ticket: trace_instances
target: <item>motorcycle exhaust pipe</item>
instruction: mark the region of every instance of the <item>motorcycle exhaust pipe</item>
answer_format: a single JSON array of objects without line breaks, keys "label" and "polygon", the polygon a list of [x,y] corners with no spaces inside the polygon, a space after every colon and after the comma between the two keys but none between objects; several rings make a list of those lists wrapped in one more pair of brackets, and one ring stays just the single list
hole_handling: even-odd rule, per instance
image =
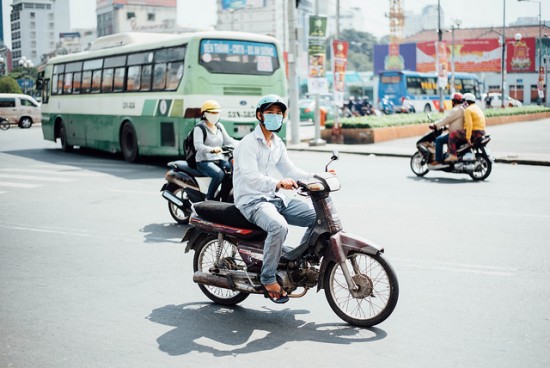
[{"label": "motorcycle exhaust pipe", "polygon": [[172,193],[169,191],[166,190],[162,192],[162,197],[163,197],[170,202],[175,205],[181,208],[184,204],[181,200]]},{"label": "motorcycle exhaust pipe", "polygon": [[252,286],[248,284],[244,284],[240,282],[234,283],[232,279],[219,276],[212,275],[207,273],[196,271],[193,276],[193,280],[195,283],[228,289],[242,292],[259,294],[262,292],[257,290]]}]

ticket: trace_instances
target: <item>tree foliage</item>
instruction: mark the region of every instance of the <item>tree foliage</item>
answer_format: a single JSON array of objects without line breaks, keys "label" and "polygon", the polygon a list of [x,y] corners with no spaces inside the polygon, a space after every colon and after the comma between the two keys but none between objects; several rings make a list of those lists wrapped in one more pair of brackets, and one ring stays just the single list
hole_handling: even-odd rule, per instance
[{"label": "tree foliage", "polygon": [[0,78],[0,93],[22,93],[21,89],[16,80],[9,76],[5,76]]},{"label": "tree foliage", "polygon": [[379,43],[374,35],[370,33],[358,31],[351,29],[345,29],[340,34],[340,39],[349,42],[348,61],[348,70],[363,71],[373,71],[373,57],[374,45]]}]

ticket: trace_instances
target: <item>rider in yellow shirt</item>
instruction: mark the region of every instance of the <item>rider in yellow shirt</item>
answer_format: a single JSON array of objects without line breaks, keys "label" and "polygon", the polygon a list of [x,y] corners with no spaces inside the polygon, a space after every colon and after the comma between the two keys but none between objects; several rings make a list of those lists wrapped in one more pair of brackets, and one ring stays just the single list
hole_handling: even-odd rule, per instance
[{"label": "rider in yellow shirt", "polygon": [[472,140],[477,140],[485,135],[485,127],[486,123],[484,114],[480,107],[475,104],[475,96],[471,93],[465,93],[463,97],[467,106],[464,112],[464,130],[463,134],[450,135],[449,140],[450,156],[444,161],[449,162],[457,161],[456,150],[457,146],[465,140],[471,147],[472,143]]}]

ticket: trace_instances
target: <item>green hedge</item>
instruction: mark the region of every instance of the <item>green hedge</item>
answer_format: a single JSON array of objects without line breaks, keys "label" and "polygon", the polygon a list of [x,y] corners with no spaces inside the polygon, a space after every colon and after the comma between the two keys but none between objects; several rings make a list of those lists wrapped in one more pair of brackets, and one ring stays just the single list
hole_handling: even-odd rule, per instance
[{"label": "green hedge", "polygon": [[[408,125],[430,123],[427,115],[422,113],[415,114],[397,114],[377,116],[370,116],[346,118],[342,118],[340,122],[343,129],[379,128],[382,127]],[[521,115],[545,112],[550,112],[550,108],[541,106],[521,106],[523,107],[499,109],[486,109],[485,112],[486,117],[490,117],[512,115]],[[430,113],[431,119],[438,120],[444,115],[440,113]],[[325,125],[325,128],[333,128],[333,120],[328,120]]]}]

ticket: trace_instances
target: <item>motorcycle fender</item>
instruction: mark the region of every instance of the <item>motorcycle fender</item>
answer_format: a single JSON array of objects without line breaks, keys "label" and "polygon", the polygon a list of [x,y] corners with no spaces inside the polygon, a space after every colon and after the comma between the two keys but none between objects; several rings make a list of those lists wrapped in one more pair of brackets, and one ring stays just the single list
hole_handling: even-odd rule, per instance
[{"label": "motorcycle fender", "polygon": [[346,260],[349,253],[354,252],[363,253],[371,255],[376,255],[381,252],[384,252],[383,247],[377,245],[359,236],[341,231],[331,236],[328,248],[323,257],[319,273],[318,291],[323,288],[324,279],[326,270],[329,264],[333,262],[340,263]]},{"label": "motorcycle fender", "polygon": [[185,231],[184,235],[181,241],[183,243],[187,242],[186,248],[185,249],[185,253],[187,253],[192,249],[194,250],[196,246],[197,241],[200,239],[201,234],[203,234],[201,231],[194,227],[187,227]]},{"label": "motorcycle fender", "polygon": [[199,185],[195,179],[191,176],[184,172],[171,170],[166,175],[166,180],[177,185],[182,188],[189,188],[195,190],[200,191]]}]

